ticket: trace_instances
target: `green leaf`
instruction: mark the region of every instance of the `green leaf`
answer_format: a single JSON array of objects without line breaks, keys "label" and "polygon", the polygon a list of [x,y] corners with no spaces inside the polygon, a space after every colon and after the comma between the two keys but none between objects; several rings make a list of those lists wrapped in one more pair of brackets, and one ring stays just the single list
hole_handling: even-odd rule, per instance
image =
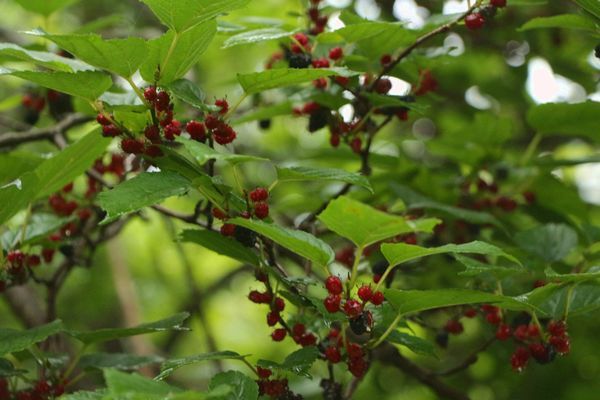
[{"label": "green leaf", "polygon": [[154,380],[162,380],[171,375],[176,370],[182,367],[207,361],[216,360],[243,360],[247,356],[243,356],[235,352],[229,351],[222,351],[218,352],[206,353],[187,357],[168,360],[161,365],[161,372]]},{"label": "green leaf", "polygon": [[427,256],[438,254],[452,253],[456,254],[467,253],[481,254],[486,255],[506,258],[520,265],[522,265],[518,259],[506,253],[501,249],[488,243],[480,241],[474,241],[464,244],[448,244],[440,247],[432,248],[427,248],[403,243],[391,244],[386,243],[381,246],[381,251],[392,267],[405,262]]},{"label": "green leaf", "polygon": [[578,242],[577,233],[571,228],[564,224],[547,224],[526,231],[518,232],[515,236],[515,241],[517,245],[529,253],[537,256],[547,262],[555,262],[563,259],[577,246]]},{"label": "green leaf", "polygon": [[502,279],[509,276],[527,272],[529,271],[522,267],[507,267],[489,264],[467,257],[456,254],[453,257],[467,268],[463,271],[457,274],[463,276],[475,277],[484,274],[490,274],[498,279]]},{"label": "green leaf", "polygon": [[154,396],[158,395],[166,397],[171,394],[181,392],[181,389],[171,386],[163,382],[153,380],[137,374],[130,374],[113,369],[108,369],[104,371],[104,377],[108,388],[111,394],[116,395],[125,395],[131,393],[146,394]]},{"label": "green leaf", "polygon": [[596,281],[592,281],[575,284],[549,284],[518,297],[536,307],[549,316],[555,318],[560,319],[564,318],[568,306],[568,313],[569,317],[573,317],[594,311],[600,308],[600,284]]},{"label": "green leaf", "polygon": [[9,153],[1,154],[0,157],[0,186],[9,183],[22,175],[35,169],[45,159],[36,153],[16,150]]},{"label": "green leaf", "polygon": [[151,82],[157,80],[164,85],[183,77],[199,60],[201,56],[207,48],[216,33],[216,24],[214,19],[195,26],[185,32],[179,33],[170,30],[160,37],[149,42],[148,41],[150,53],[147,59],[140,68],[140,72],[142,76],[146,81]]},{"label": "green leaf", "polygon": [[67,58],[50,52],[29,50],[15,44],[9,43],[0,43],[0,55],[12,57],[17,59],[34,63],[36,65],[45,67],[53,70],[67,72],[73,72],[89,70],[95,69],[91,66],[78,60]]},{"label": "green leaf", "polygon": [[28,372],[26,371],[28,370],[16,369],[11,361],[5,358],[0,358],[0,378],[6,378],[16,376],[20,376]]},{"label": "green leaf", "polygon": [[49,337],[64,331],[63,321],[57,320],[54,322],[24,331],[13,329],[0,329],[0,356],[10,353],[18,352],[24,350],[37,343],[43,341]]},{"label": "green leaf", "polygon": [[105,390],[98,390],[94,392],[86,391],[81,391],[73,393],[62,395],[59,400],[100,400],[107,399]]},{"label": "green leaf", "polygon": [[265,368],[274,369],[292,372],[298,375],[310,378],[312,378],[308,372],[313,364],[319,357],[319,350],[314,346],[308,346],[294,352],[287,356],[283,362],[284,363],[279,363],[267,360],[258,360],[257,365]]},{"label": "green leaf", "polygon": [[522,31],[535,29],[550,28],[556,28],[575,29],[595,32],[599,29],[594,22],[583,16],[575,14],[564,14],[560,15],[557,15],[546,17],[533,18],[523,25],[517,30]]},{"label": "green leaf", "polygon": [[196,84],[187,79],[178,79],[165,86],[166,89],[170,91],[173,96],[186,103],[202,110],[206,110],[208,107],[204,104],[205,94]]},{"label": "green leaf", "polygon": [[430,342],[422,338],[403,332],[396,330],[394,330],[387,338],[386,340],[392,343],[401,345],[407,348],[416,354],[437,357],[435,351],[435,346]]},{"label": "green leaf", "polygon": [[297,31],[287,31],[277,27],[273,27],[269,28],[265,28],[247,31],[230,37],[223,44],[222,48],[227,48],[242,45],[267,41],[288,37],[295,33]]},{"label": "green leaf", "polygon": [[23,230],[21,226],[15,229],[6,231],[1,237],[2,246],[6,249],[11,249],[17,244],[26,244],[34,242],[38,239],[47,237],[49,234],[54,232],[67,223],[70,219],[68,218],[60,217],[54,214],[40,213],[35,213],[30,216],[23,236]]},{"label": "green leaf", "polygon": [[600,21],[600,3],[596,0],[575,0],[575,2],[587,12],[592,15],[599,21]]},{"label": "green leaf", "polygon": [[329,203],[327,207],[317,218],[326,225],[328,229],[350,240],[360,247],[364,247],[379,241],[401,234],[420,231],[431,232],[434,226],[440,222],[436,219],[406,220],[400,216],[392,215],[381,211],[345,196],[341,196]]},{"label": "green leaf", "polygon": [[72,4],[77,2],[79,0],[14,0],[18,3],[24,8],[29,11],[43,15],[48,16],[53,13]]},{"label": "green leaf", "polygon": [[549,268],[545,271],[547,279],[553,282],[581,282],[589,280],[600,279],[600,266],[596,266],[590,268],[587,272],[581,273],[558,274]]},{"label": "green leaf", "polygon": [[253,379],[238,371],[226,371],[228,372],[223,372],[216,375],[212,378],[209,385],[209,389],[213,390],[220,386],[225,385],[229,386],[234,390],[227,395],[223,397],[223,399],[232,400],[257,400],[259,392],[257,383]]},{"label": "green leaf", "polygon": [[35,170],[22,175],[16,183],[11,185],[0,188],[0,204],[4,204],[0,209],[0,223],[2,223],[28,204],[38,198],[46,196],[57,191],[80,175],[93,165],[94,161],[103,153],[110,142],[109,138],[103,138],[99,133],[97,128],[93,128],[93,130],[81,139],[55,155],[39,164]]},{"label": "green leaf", "polygon": [[367,178],[359,173],[353,173],[338,169],[305,167],[301,166],[295,167],[276,167],[279,182],[294,181],[340,181],[363,187],[372,193],[374,192]]},{"label": "green leaf", "polygon": [[243,218],[235,218],[227,221],[230,223],[244,227],[249,229],[272,240],[283,247],[312,261],[319,265],[326,266],[334,259],[334,253],[330,246],[321,240],[310,234],[303,231],[284,228],[274,224],[270,224],[263,221],[245,219]]},{"label": "green leaf", "polygon": [[207,230],[184,230],[180,236],[180,240],[184,242],[196,243],[208,249],[217,253],[237,260],[243,263],[246,263],[257,266],[259,265],[259,259],[254,252],[236,240],[224,236],[216,232]]},{"label": "green leaf", "polygon": [[12,75],[32,82],[44,87],[75,96],[84,98],[88,100],[95,100],[112,86],[112,80],[107,74],[97,71],[81,71],[74,73],[70,73],[58,71],[54,72],[28,71],[16,71],[0,67],[0,75]]},{"label": "green leaf", "polygon": [[598,115],[600,115],[600,102],[587,101],[582,103],[551,103],[538,105],[530,109],[527,114],[527,121],[537,132],[546,135],[556,135],[581,136],[585,137],[597,142],[600,140],[598,133]]},{"label": "green leaf", "polygon": [[176,140],[184,145],[186,149],[196,160],[201,165],[203,165],[210,160],[225,161],[233,165],[246,162],[257,162],[270,161],[267,159],[249,155],[230,153],[226,153],[220,152],[212,148],[205,144],[192,140],[181,137],[178,137]]},{"label": "green leaf", "polygon": [[587,206],[582,200],[578,192],[575,188],[568,186],[551,174],[547,173],[538,177],[533,183],[531,190],[536,194],[536,209],[532,211],[543,211],[543,209],[550,210],[570,221],[573,216],[583,220],[587,219]]},{"label": "green leaf", "polygon": [[250,2],[250,0],[140,0],[148,6],[159,19],[165,25],[177,32],[182,32],[189,28],[212,19],[222,14],[244,6]]},{"label": "green leaf", "polygon": [[239,83],[247,94],[252,94],[262,92],[271,89],[300,84],[312,81],[318,78],[332,76],[351,76],[357,73],[343,68],[330,68],[298,69],[290,68],[288,69],[271,69],[256,73],[242,74],[237,75]]},{"label": "green leaf", "polygon": [[100,193],[98,197],[98,203],[107,213],[104,223],[108,222],[122,215],[136,211],[141,209],[161,202],[172,196],[179,196],[185,194],[191,187],[191,182],[186,178],[176,173],[167,171],[160,171],[162,172],[143,173],[133,178],[118,185],[111,190]]},{"label": "green leaf", "polygon": [[523,301],[519,301],[510,297],[497,295],[489,293],[465,289],[414,290],[409,290],[387,289],[385,292],[385,297],[396,309],[401,314],[406,315],[433,309],[468,304],[488,303],[493,304],[499,304],[504,308],[511,310],[525,310],[533,308]]},{"label": "green leaf", "polygon": [[95,34],[61,35],[49,34],[41,30],[36,30],[27,33],[45,38],[53,42],[63,49],[89,64],[117,74],[125,78],[131,77],[148,56],[148,47],[147,43],[144,39],[135,37],[130,37],[123,39],[104,39],[100,36]]},{"label": "green leaf", "polygon": [[91,353],[82,356],[78,365],[82,369],[89,369],[93,368],[98,369],[112,368],[120,370],[135,370],[147,365],[160,363],[164,361],[162,357],[151,355],[147,356],[123,353]]},{"label": "green leaf", "polygon": [[185,330],[181,324],[189,317],[189,313],[183,312],[168,318],[154,322],[140,325],[136,327],[128,328],[111,328],[85,332],[79,331],[68,331],[67,333],[83,343],[88,344],[103,342],[133,336],[150,333],[160,332],[170,330]]}]

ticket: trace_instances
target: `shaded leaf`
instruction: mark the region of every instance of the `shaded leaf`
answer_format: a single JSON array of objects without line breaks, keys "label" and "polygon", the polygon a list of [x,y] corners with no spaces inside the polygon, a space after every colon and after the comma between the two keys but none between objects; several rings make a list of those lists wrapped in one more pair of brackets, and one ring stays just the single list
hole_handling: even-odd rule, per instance
[{"label": "shaded leaf", "polygon": [[322,68],[300,69],[288,68],[290,69],[271,69],[260,72],[245,74],[237,74],[239,83],[247,94],[259,93],[271,89],[299,84],[309,82],[318,78],[332,76],[351,76],[357,73],[343,68]]},{"label": "shaded leaf", "polygon": [[372,193],[374,192],[368,180],[368,178],[358,173],[353,173],[338,169],[324,168],[316,168],[310,167],[299,166],[295,167],[276,167],[279,182],[294,181],[340,181],[363,187]]},{"label": "shaded leaf", "polygon": [[246,263],[257,266],[259,265],[259,260],[255,253],[251,250],[232,238],[226,237],[217,232],[206,230],[184,230],[180,236],[180,240],[184,242],[189,242],[198,244],[208,249],[217,253],[237,260],[243,263]]},{"label": "shaded leaf", "polygon": [[209,385],[209,389],[213,390],[223,385],[231,386],[232,391],[222,398],[229,400],[253,400],[258,398],[259,391],[257,383],[252,379],[246,375],[238,371],[226,371],[228,372],[223,372],[216,375],[212,378]]},{"label": "shaded leaf", "polygon": [[218,352],[206,353],[187,357],[168,360],[161,365],[161,372],[154,380],[162,380],[171,375],[176,370],[182,367],[199,363],[206,361],[217,360],[242,360],[247,356],[243,356],[235,352],[229,351],[222,351]]},{"label": "shaded leaf", "polygon": [[63,321],[57,320],[53,322],[34,328],[26,330],[6,329],[0,329],[0,356],[10,353],[18,352],[24,350],[33,345],[46,339],[51,336],[64,331]]},{"label": "shaded leaf", "polygon": [[578,244],[577,233],[571,228],[564,224],[547,224],[526,231],[518,232],[515,236],[515,241],[517,245],[529,253],[534,255],[548,262],[554,262],[559,261],[566,257]]}]

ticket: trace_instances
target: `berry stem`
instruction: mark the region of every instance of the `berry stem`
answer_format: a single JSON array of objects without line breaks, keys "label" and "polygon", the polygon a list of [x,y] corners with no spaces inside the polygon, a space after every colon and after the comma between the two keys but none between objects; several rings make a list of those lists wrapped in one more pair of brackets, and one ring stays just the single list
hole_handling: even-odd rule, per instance
[{"label": "berry stem", "polygon": [[395,319],[393,321],[388,328],[373,344],[368,347],[372,348],[376,348],[378,346],[394,331],[401,320],[403,315],[400,312]]},{"label": "berry stem", "polygon": [[349,283],[347,287],[347,295],[350,296],[350,292],[354,286],[356,281],[358,272],[358,268],[363,251],[363,246],[358,246],[355,252],[355,258],[353,264],[351,273]]},{"label": "berry stem", "polygon": [[132,88],[138,97],[139,98],[141,99],[142,103],[148,105],[148,103],[146,99],[145,99],[142,91],[135,83],[132,79],[133,78],[129,77],[125,79]]},{"label": "berry stem", "polygon": [[231,107],[230,107],[228,111],[223,118],[224,119],[226,120],[231,117],[231,116],[239,107],[246,98],[247,98],[248,94],[244,93],[236,103]]}]

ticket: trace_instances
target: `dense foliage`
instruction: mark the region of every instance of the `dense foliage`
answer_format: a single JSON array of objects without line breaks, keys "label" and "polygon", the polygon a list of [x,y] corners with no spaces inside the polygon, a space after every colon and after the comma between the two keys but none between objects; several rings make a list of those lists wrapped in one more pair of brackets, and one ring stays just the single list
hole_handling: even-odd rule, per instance
[{"label": "dense foliage", "polygon": [[595,399],[600,388],[600,359],[596,352],[600,287],[599,141],[600,5],[599,1],[473,0],[469,2],[357,1],[145,0],[126,2],[79,2],[75,0],[3,0],[4,18],[24,25],[0,29],[0,224],[1,257],[0,400],[87,399],[405,399]]}]

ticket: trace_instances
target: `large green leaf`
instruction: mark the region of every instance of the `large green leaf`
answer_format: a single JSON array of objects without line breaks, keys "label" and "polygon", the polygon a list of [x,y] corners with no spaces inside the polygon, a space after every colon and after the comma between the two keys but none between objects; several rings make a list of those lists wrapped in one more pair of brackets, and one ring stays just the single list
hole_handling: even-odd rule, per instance
[{"label": "large green leaf", "polygon": [[154,82],[158,76],[158,81],[162,84],[167,84],[184,76],[199,60],[201,56],[207,48],[216,33],[216,24],[214,20],[207,21],[181,33],[170,30],[160,37],[149,42],[149,55],[141,67],[140,72],[143,78],[149,82]]},{"label": "large green leaf", "polygon": [[600,21],[600,3],[596,0],[575,0],[575,2],[587,12],[596,18],[599,23]]},{"label": "large green leaf", "polygon": [[209,385],[209,389],[214,390],[220,386],[225,385],[231,387],[232,391],[221,399],[230,400],[254,400],[258,398],[259,392],[257,383],[252,379],[246,375],[238,371],[228,371],[217,374],[213,377]]},{"label": "large green leaf", "polygon": [[268,41],[291,36],[296,31],[289,31],[276,27],[270,27],[268,28],[263,28],[244,32],[230,37],[224,42],[222,48],[227,48],[235,46]]},{"label": "large green leaf", "polygon": [[[104,371],[104,377],[108,388],[111,394],[116,395],[126,395],[131,393],[142,394],[146,394],[150,396],[162,396],[162,398],[167,398],[170,394],[182,392],[182,390],[173,386],[171,386],[163,382],[150,379],[137,374],[131,374],[112,369],[108,369]],[[128,396],[119,398],[129,398]]]},{"label": "large green leaf", "polygon": [[534,18],[525,23],[519,30],[522,31],[536,29],[553,28],[577,29],[595,32],[599,29],[594,22],[583,16],[575,14],[564,14],[560,15],[556,15],[547,17],[542,17]]},{"label": "large green leaf", "polygon": [[48,195],[58,190],[81,174],[92,165],[94,161],[103,153],[110,142],[110,139],[104,138],[99,134],[98,129],[94,127],[92,131],[76,142],[54,156],[42,162],[34,171],[24,174],[15,184],[0,188],[0,204],[4,204],[0,209],[0,223],[4,222],[29,203],[37,199]]},{"label": "large green leaf", "polygon": [[343,68],[322,68],[300,69],[288,68],[290,69],[271,69],[260,72],[245,74],[237,74],[239,83],[247,94],[252,94],[262,92],[271,89],[295,85],[312,81],[318,78],[332,76],[351,76],[357,73]]},{"label": "large green leaf", "polygon": [[16,179],[27,172],[33,171],[45,159],[36,153],[17,150],[8,153],[0,154],[0,186],[7,184]]},{"label": "large green leaf", "polygon": [[597,280],[575,284],[549,284],[543,287],[537,289],[520,297],[541,310],[546,314],[554,318],[564,318],[567,312],[569,316],[575,316],[587,313],[596,310],[600,308],[600,283]]},{"label": "large green leaf", "polygon": [[34,328],[25,331],[13,329],[0,329],[0,356],[10,353],[22,351],[33,345],[46,339],[51,336],[64,331],[63,321],[57,320],[48,324]]},{"label": "large green leaf", "polygon": [[520,265],[520,261],[513,256],[506,253],[498,247],[482,241],[475,241],[463,244],[448,244],[440,247],[432,248],[426,248],[415,245],[411,245],[403,243],[391,244],[382,244],[381,251],[392,267],[405,262],[426,256],[438,254],[453,253],[457,254],[466,253],[472,253],[500,257],[504,257]]},{"label": "large green leaf", "polygon": [[147,356],[124,353],[90,353],[82,356],[79,362],[78,367],[82,369],[99,369],[112,368],[120,370],[135,370],[147,365],[160,363],[165,360],[161,357],[152,355]]},{"label": "large green leaf", "polygon": [[151,173],[143,173],[133,178],[118,185],[111,190],[100,193],[98,197],[98,203],[107,213],[105,223],[115,219],[122,215],[139,210],[145,207],[159,203],[170,197],[184,195],[191,187],[191,182],[186,178],[176,173],[168,171],[162,171]]},{"label": "large green leaf", "polygon": [[210,160],[226,161],[227,162],[234,165],[240,163],[255,161],[268,161],[268,159],[249,155],[241,154],[219,152],[205,144],[192,140],[180,137],[176,140],[183,144],[188,151],[196,160],[201,165],[203,165]]},{"label": "large green leaf", "polygon": [[308,372],[312,365],[319,357],[319,350],[314,346],[309,346],[295,351],[286,357],[282,363],[279,363],[267,360],[259,360],[257,364],[263,368],[267,368],[292,372],[301,376],[310,377]]},{"label": "large green leaf", "polygon": [[334,253],[330,246],[321,240],[310,234],[303,231],[284,228],[277,225],[264,222],[265,221],[252,220],[241,218],[235,218],[228,221],[230,223],[245,227],[262,235],[282,246],[320,265],[326,266],[334,259]]},{"label": "large green leaf", "polygon": [[256,254],[236,240],[224,236],[216,232],[207,230],[184,230],[180,236],[180,241],[195,243],[200,245],[219,254],[233,258],[243,263],[246,263],[257,266],[259,265],[259,259]]},{"label": "large green leaf", "polygon": [[432,343],[427,340],[420,337],[396,330],[394,330],[389,335],[386,340],[392,343],[400,345],[406,347],[410,350],[416,354],[429,356],[436,357],[435,347]]},{"label": "large green leaf", "polygon": [[212,360],[242,360],[246,357],[235,352],[229,351],[222,351],[218,352],[214,352],[201,354],[187,357],[168,360],[161,365],[161,373],[154,379],[158,380],[162,380],[171,375],[176,370],[182,367]]},{"label": "large green leaf", "polygon": [[502,279],[509,276],[531,272],[527,269],[516,265],[508,267],[484,263],[475,259],[457,254],[454,254],[455,259],[467,268],[463,271],[458,273],[458,275],[465,276],[474,277],[482,275],[492,275],[498,279]]},{"label": "large green leaf", "polygon": [[44,87],[52,89],[56,91],[91,100],[95,100],[112,86],[112,80],[107,74],[97,71],[80,71],[75,73],[71,73],[59,71],[53,72],[31,71],[18,71],[4,68],[0,68],[0,75],[12,75],[32,82]]},{"label": "large green leaf", "polygon": [[57,44],[58,46],[91,65],[113,72],[123,77],[128,78],[134,74],[148,55],[148,47],[145,39],[134,37],[130,37],[123,39],[111,39],[107,40],[96,34],[60,35],[49,34],[41,30],[35,30],[28,33],[45,38]]},{"label": "large green leaf", "polygon": [[77,339],[86,344],[98,343],[127,337],[150,333],[160,332],[170,330],[184,330],[182,324],[189,316],[188,312],[183,312],[165,319],[129,328],[111,328],[85,332],[81,331],[68,331],[67,333]]},{"label": "large green leaf", "polygon": [[515,236],[515,241],[517,245],[531,254],[535,255],[548,262],[554,262],[559,261],[566,257],[578,244],[577,233],[571,228],[564,224],[547,224],[526,231],[518,232]]},{"label": "large green leaf", "polygon": [[538,105],[530,109],[527,114],[527,121],[538,133],[549,135],[555,134],[581,136],[586,137],[592,140],[599,141],[600,137],[598,134],[598,115],[600,115],[600,102],[587,101],[582,103],[551,103]]},{"label": "large green leaf", "polygon": [[53,13],[80,0],[14,0],[18,3],[24,8],[30,11],[46,16],[48,16]]},{"label": "large green leaf", "polygon": [[372,193],[374,192],[367,178],[359,173],[353,173],[338,169],[324,168],[318,168],[300,166],[296,167],[276,167],[279,182],[292,181],[340,181],[363,187]]},{"label": "large green leaf", "polygon": [[400,313],[405,315],[438,308],[469,304],[488,303],[501,305],[504,308],[512,310],[525,310],[533,308],[525,302],[517,300],[513,298],[479,291],[464,289],[415,290],[407,290],[389,289],[385,291],[385,297],[396,309]]},{"label": "large green leaf", "polygon": [[250,0],[139,0],[147,5],[159,19],[165,25],[177,32],[181,32],[203,22],[213,19],[219,15],[244,6],[250,2]]},{"label": "large green leaf", "polygon": [[204,102],[205,96],[204,92],[194,83],[192,81],[185,79],[179,79],[172,82],[165,86],[171,93],[175,97],[182,101],[195,107],[204,110],[208,109]]},{"label": "large green leaf", "polygon": [[345,196],[341,196],[330,202],[326,209],[318,216],[319,220],[326,225],[328,229],[350,240],[360,247],[364,247],[376,242],[398,235],[411,232],[431,232],[434,226],[440,222],[436,219],[407,220],[403,217],[389,214]]},{"label": "large green leaf", "polygon": [[89,70],[95,69],[90,65],[78,60],[65,57],[49,52],[41,51],[29,50],[15,44],[9,43],[0,43],[0,56],[8,56],[17,59],[31,62],[37,65],[45,67],[53,70],[67,72],[73,72]]}]

